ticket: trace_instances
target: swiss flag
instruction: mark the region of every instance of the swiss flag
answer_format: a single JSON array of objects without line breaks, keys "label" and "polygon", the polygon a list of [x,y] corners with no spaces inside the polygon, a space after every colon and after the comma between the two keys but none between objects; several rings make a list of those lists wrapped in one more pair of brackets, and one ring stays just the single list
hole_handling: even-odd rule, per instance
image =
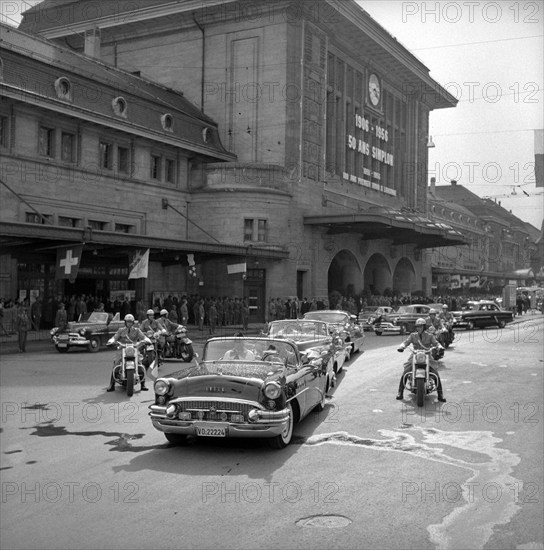
[{"label": "swiss flag", "polygon": [[80,263],[83,249],[83,245],[74,245],[67,247],[62,247],[57,249],[56,274],[56,279],[68,279],[73,282],[76,278]]}]

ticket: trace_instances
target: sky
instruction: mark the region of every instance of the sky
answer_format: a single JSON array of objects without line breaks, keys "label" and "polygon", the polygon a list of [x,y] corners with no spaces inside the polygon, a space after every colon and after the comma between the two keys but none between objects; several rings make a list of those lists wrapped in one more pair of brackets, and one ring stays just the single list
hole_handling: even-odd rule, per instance
[{"label": "sky", "polygon": [[[429,149],[429,177],[435,176],[437,185],[446,185],[453,179],[481,197],[492,197],[518,217],[540,229],[544,215],[544,188],[536,188],[534,181],[534,130],[544,128],[543,90],[544,84],[544,1],[501,0],[493,2],[471,0],[422,2],[390,0],[357,0],[360,5],[387,31],[428,67],[431,77],[458,99],[457,107],[432,111],[430,117],[430,134],[435,147]],[[39,0],[0,0],[1,21],[17,26],[24,11]]]}]

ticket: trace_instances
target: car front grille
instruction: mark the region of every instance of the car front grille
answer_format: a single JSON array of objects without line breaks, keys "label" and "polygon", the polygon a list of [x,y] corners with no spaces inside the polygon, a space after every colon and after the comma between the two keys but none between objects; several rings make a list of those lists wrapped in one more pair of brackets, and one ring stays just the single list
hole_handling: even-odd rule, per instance
[{"label": "car front grille", "polygon": [[[242,403],[223,401],[194,400],[196,401],[182,401],[177,403],[177,412],[191,412],[191,419],[197,420],[218,421],[229,421],[232,414],[242,415],[246,421],[249,410],[256,408],[248,403]],[[227,415],[226,419],[223,413]]]}]

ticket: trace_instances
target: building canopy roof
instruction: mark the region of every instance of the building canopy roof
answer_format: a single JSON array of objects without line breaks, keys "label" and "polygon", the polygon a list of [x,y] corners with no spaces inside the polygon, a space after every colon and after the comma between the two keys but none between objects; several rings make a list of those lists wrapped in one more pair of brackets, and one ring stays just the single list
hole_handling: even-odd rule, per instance
[{"label": "building canopy roof", "polygon": [[356,233],[364,240],[391,239],[394,245],[408,244],[412,243],[421,248],[430,248],[457,245],[465,245],[469,243],[464,236],[447,224],[436,222],[420,214],[407,212],[384,207],[373,207],[361,212],[352,214],[329,214],[304,217],[304,225],[326,227],[329,234]]}]

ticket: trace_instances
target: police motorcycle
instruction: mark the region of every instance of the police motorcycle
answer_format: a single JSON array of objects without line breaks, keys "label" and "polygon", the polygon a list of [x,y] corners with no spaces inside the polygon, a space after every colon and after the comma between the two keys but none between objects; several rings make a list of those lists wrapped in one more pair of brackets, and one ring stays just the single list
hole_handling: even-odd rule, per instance
[{"label": "police motorcycle", "polygon": [[113,380],[118,384],[126,388],[127,396],[131,397],[134,392],[135,385],[142,384],[145,380],[145,369],[142,360],[142,355],[138,350],[143,346],[147,346],[150,341],[148,338],[139,342],[124,343],[117,341],[112,337],[107,341],[107,346],[115,346],[122,350],[120,360],[116,361],[113,367],[112,374]]},{"label": "police motorcycle", "polygon": [[161,359],[158,348],[160,339],[161,333],[160,331],[154,332],[150,330],[146,332],[146,335],[150,341],[142,348],[142,363],[147,370],[156,360],[157,362],[157,368],[161,363]]},{"label": "police motorcycle", "polygon": [[175,347],[176,357],[183,360],[185,362],[191,362],[194,356],[194,352],[191,340],[187,336],[187,328],[181,324],[176,330],[174,335],[175,337]]},{"label": "police motorcycle", "polygon": [[[432,372],[430,372],[430,358],[437,360],[444,356],[444,350],[436,346],[426,349],[414,349],[411,345],[406,348],[412,351],[412,369],[404,374],[404,388],[416,396],[417,407],[423,407],[425,396],[437,390],[438,386],[438,377]],[[398,351],[403,351],[405,348],[398,348]]]}]

